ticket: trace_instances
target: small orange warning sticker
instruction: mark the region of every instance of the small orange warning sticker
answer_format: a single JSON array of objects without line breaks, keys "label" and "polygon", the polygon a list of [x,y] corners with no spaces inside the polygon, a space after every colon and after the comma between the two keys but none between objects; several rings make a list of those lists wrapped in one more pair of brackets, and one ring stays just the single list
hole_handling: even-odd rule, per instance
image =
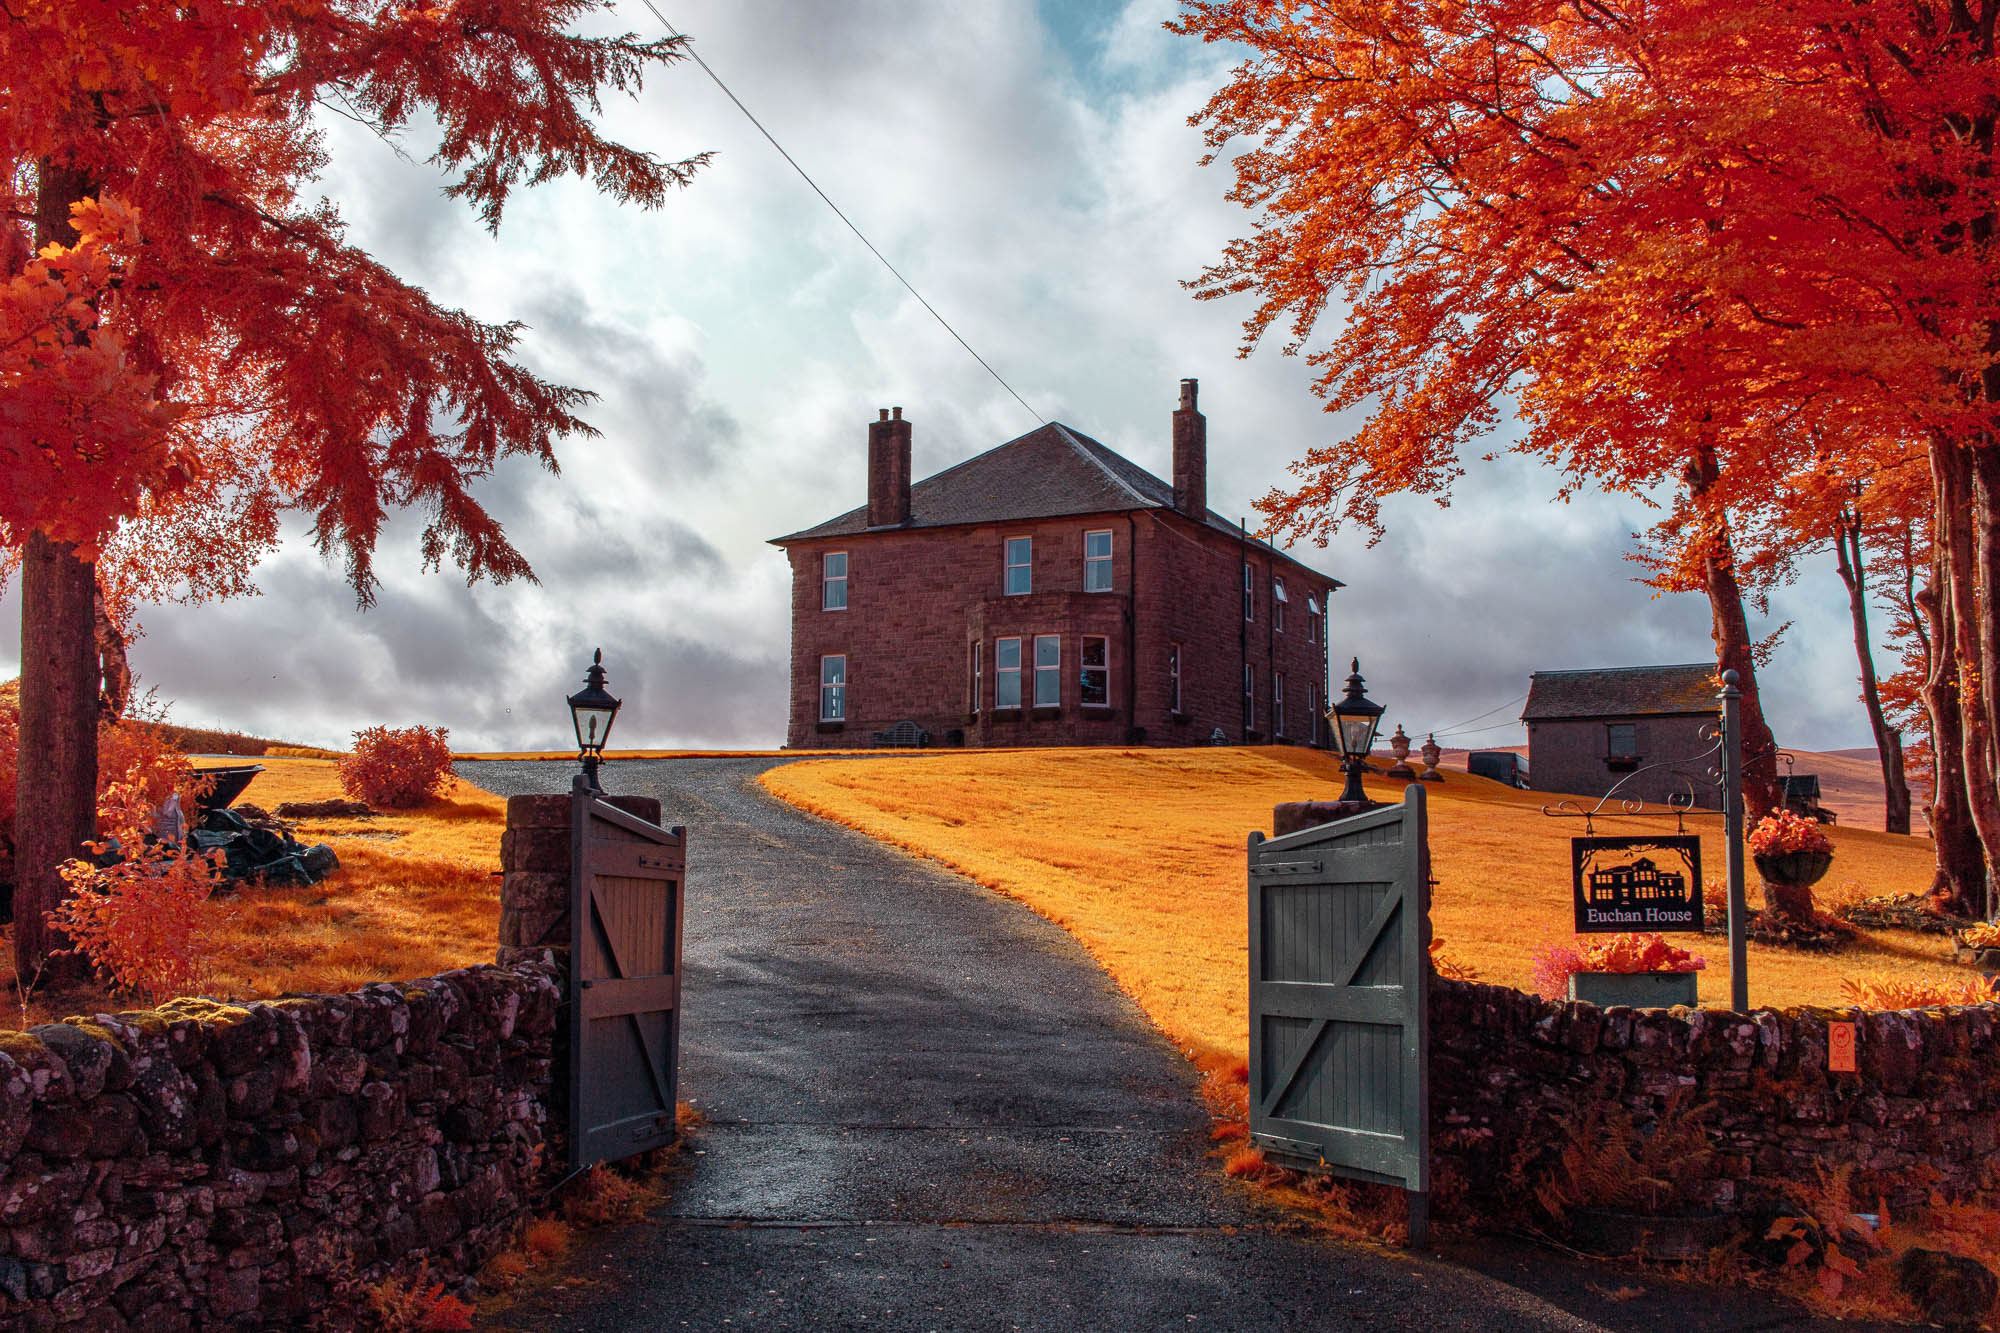
[{"label": "small orange warning sticker", "polygon": [[1850,1021],[1835,1021],[1829,1023],[1829,1054],[1828,1067],[1831,1072],[1856,1072],[1856,1025]]}]

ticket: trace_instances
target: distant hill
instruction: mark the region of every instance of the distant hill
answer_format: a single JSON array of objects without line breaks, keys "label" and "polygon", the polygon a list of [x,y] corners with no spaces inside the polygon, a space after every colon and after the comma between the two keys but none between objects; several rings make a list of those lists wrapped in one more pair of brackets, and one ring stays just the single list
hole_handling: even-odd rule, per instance
[{"label": "distant hill", "polygon": [[[1789,772],[1798,775],[1818,775],[1821,788],[1821,804],[1836,815],[1840,825],[1879,831],[1884,828],[1884,792],[1877,753],[1871,746],[1823,752],[1787,750],[1794,760]],[[1440,768],[1465,771],[1467,750],[1446,749],[1440,759]],[[1481,747],[1527,754],[1526,745]],[[1924,828],[1920,810],[1912,818],[1916,829]],[[1389,763],[1389,756],[1378,751],[1376,759]],[[1787,771],[1781,760],[1780,774]]]},{"label": "distant hill", "polygon": [[[290,742],[257,737],[223,730],[185,727],[176,724],[139,721],[139,725],[164,733],[176,747],[188,754],[224,754],[246,756],[261,756],[277,751],[320,757],[334,757],[337,752],[296,745]],[[18,677],[0,683],[0,708],[18,712],[20,683]]]}]

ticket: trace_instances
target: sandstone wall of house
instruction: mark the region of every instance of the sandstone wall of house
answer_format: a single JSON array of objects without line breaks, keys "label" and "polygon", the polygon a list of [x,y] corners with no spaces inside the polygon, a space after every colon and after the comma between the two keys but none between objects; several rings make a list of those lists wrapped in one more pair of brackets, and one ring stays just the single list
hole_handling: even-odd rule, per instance
[{"label": "sandstone wall of house", "polygon": [[548,960],[467,969],[359,991],[237,1005],[188,998],[146,1012],[78,1019],[0,1035],[0,1328],[99,1330],[317,1326],[385,1273],[427,1263],[442,1276],[470,1273],[505,1243],[539,1187],[550,1127],[551,1062],[560,992],[555,963]]},{"label": "sandstone wall of house", "polygon": [[[1596,1103],[1613,1102],[1644,1131],[1666,1114],[1708,1107],[1703,1123],[1715,1155],[1706,1163],[1686,1163],[1698,1202],[1722,1212],[1752,1212],[1781,1203],[1789,1188],[1846,1168],[1858,1207],[1883,1197],[1893,1208],[1921,1202],[1931,1194],[2000,1196],[2000,1004],[1905,1012],[1635,1010],[1545,1001],[1506,987],[1433,980],[1430,1063],[1433,1157],[1437,1189],[1484,1211],[1523,1205],[1521,1181],[1555,1160]],[[1851,1017],[1857,1026],[1856,1072],[1829,1071],[1828,1019]]]}]

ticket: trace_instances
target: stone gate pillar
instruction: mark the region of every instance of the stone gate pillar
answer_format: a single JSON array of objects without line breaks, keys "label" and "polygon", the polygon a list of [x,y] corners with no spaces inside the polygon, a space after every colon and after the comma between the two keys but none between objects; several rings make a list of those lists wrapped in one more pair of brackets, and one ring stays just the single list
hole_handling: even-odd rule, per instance
[{"label": "stone gate pillar", "polygon": [[[569,915],[571,863],[571,794],[559,793],[508,797],[506,826],[501,845],[502,878],[498,960],[502,963],[550,949],[568,951],[572,937]],[[604,802],[650,823],[658,824],[661,816],[660,801],[646,796],[601,796]]]}]

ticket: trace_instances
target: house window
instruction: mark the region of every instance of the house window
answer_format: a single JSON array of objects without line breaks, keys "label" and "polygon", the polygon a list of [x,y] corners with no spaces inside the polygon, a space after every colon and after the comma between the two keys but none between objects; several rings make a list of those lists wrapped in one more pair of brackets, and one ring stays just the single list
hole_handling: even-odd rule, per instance
[{"label": "house window", "polygon": [[1636,724],[1607,724],[1607,759],[1612,762],[1633,763],[1638,759],[1636,736]]},{"label": "house window", "polygon": [[1275,737],[1285,737],[1286,731],[1284,687],[1285,679],[1282,673],[1273,673],[1273,728]]},{"label": "house window", "polygon": [[1308,642],[1317,644],[1320,640],[1321,607],[1317,601],[1309,598],[1307,603],[1308,623]]},{"label": "house window", "polygon": [[1060,707],[1060,637],[1053,635],[1037,635],[1034,640],[1034,706],[1038,708]]},{"label": "house window", "polygon": [[848,557],[847,552],[830,552],[823,557],[823,587],[822,610],[842,610],[848,607],[847,585]]},{"label": "house window", "polygon": [[820,720],[826,722],[844,722],[846,710],[847,666],[845,655],[828,655],[821,658],[820,707]]},{"label": "house window", "polygon": [[1032,539],[1028,537],[1008,538],[1005,543],[1005,594],[1010,595],[1022,595],[1032,593]]},{"label": "house window", "polygon": [[996,682],[995,709],[1020,709],[1022,701],[1021,674],[1022,661],[1020,637],[1005,637],[996,640],[995,666]]},{"label": "house window", "polygon": [[1275,632],[1283,632],[1285,611],[1288,600],[1282,579],[1274,578],[1272,582],[1273,626]]},{"label": "house window", "polygon": [[1243,726],[1246,732],[1255,728],[1254,698],[1254,677],[1251,667],[1246,664],[1243,669]]},{"label": "house window", "polygon": [[1309,710],[1312,721],[1310,744],[1317,746],[1321,740],[1321,725],[1323,720],[1318,681],[1309,682]]},{"label": "house window", "polygon": [[1172,643],[1170,647],[1168,662],[1169,708],[1170,713],[1178,714],[1182,712],[1182,683],[1181,668],[1182,646],[1178,643]]},{"label": "house window", "polygon": [[1081,646],[1081,705],[1095,707],[1109,707],[1109,639],[1105,636],[1083,636]]},{"label": "house window", "polygon": [[1254,606],[1253,575],[1251,569],[1246,563],[1243,567],[1243,617],[1246,622],[1254,620]]},{"label": "house window", "polygon": [[983,641],[974,641],[971,646],[971,696],[970,713],[975,716],[980,712],[983,696]]},{"label": "house window", "polygon": [[1089,592],[1111,591],[1113,587],[1112,548],[1112,533],[1108,530],[1085,532],[1084,537],[1084,591]]}]

